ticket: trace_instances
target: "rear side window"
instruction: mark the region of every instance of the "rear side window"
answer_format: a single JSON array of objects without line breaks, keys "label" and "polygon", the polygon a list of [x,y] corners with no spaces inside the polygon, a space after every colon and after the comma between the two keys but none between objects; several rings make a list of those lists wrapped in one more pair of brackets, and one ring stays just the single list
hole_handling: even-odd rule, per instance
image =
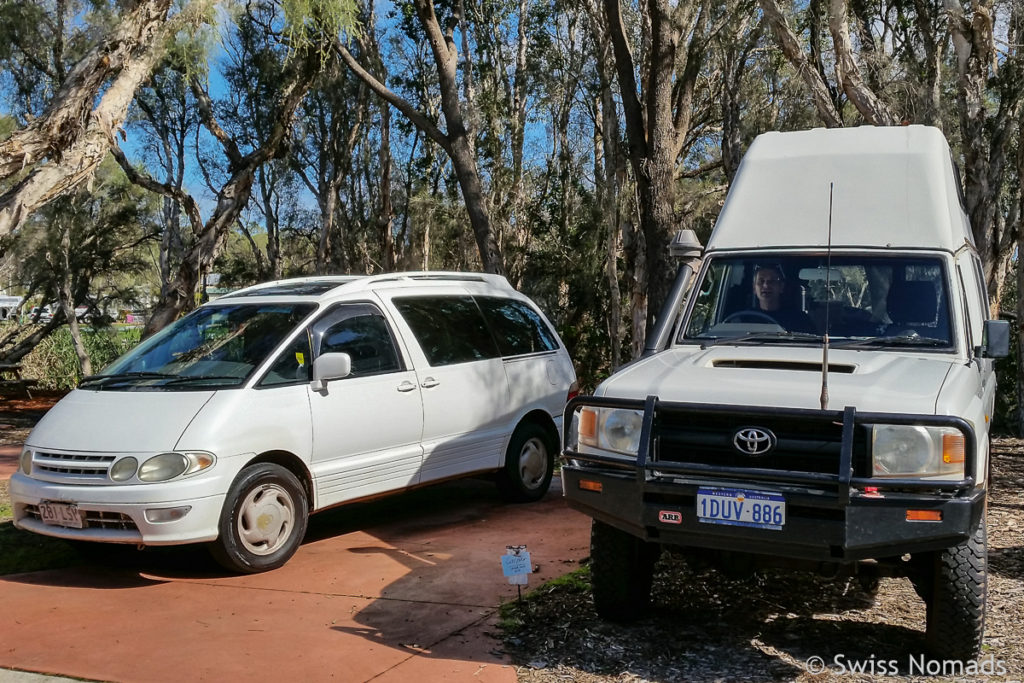
[{"label": "rear side window", "polygon": [[545,352],[556,350],[558,345],[554,335],[537,312],[525,303],[517,300],[492,297],[476,297],[476,300],[493,332],[502,356],[511,356]]},{"label": "rear side window", "polygon": [[392,301],[411,329],[418,343],[431,366],[441,366],[499,357],[499,352],[477,305],[470,296],[428,296],[396,298]]}]

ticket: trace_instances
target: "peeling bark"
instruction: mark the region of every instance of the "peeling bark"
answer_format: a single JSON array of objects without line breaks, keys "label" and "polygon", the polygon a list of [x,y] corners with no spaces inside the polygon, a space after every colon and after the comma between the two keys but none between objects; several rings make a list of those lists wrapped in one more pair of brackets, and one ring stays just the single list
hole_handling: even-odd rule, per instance
[{"label": "peeling bark", "polygon": [[831,128],[844,126],[842,120],[830,96],[827,84],[809,62],[779,5],[775,0],[758,0],[758,4],[764,13],[764,18],[772,29],[785,56],[793,66],[809,90],[814,104],[820,117],[827,127]]},{"label": "peeling bark", "polygon": [[831,0],[829,26],[835,50],[837,80],[842,86],[845,93],[866,121],[874,125],[883,126],[897,125],[899,121],[885,102],[880,99],[865,82],[853,54],[848,17],[848,6],[846,0]]},{"label": "peeling bark", "polygon": [[[162,53],[162,37],[171,0],[145,0],[122,19],[115,30],[76,64],[69,73],[42,116],[0,143],[0,178],[10,178],[26,169],[29,173],[0,197],[0,237],[15,231],[32,212],[91,177],[109,149],[109,141],[123,121],[137,89],[149,75]],[[102,92],[99,103],[94,100]]]}]

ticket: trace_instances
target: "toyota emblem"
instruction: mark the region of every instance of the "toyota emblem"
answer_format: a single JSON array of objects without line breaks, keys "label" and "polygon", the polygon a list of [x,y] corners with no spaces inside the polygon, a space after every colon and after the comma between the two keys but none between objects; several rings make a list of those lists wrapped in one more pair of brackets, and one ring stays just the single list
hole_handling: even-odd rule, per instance
[{"label": "toyota emblem", "polygon": [[736,431],[733,440],[733,445],[741,454],[749,456],[763,456],[773,450],[776,444],[776,436],[769,430],[756,427],[744,427]]}]

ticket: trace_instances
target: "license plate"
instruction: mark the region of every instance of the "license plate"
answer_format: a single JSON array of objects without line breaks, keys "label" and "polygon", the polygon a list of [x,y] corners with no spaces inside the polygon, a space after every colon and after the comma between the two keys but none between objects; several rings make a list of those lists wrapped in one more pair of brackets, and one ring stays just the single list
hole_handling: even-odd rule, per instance
[{"label": "license plate", "polygon": [[69,503],[59,503],[47,501],[41,501],[38,507],[41,519],[45,524],[82,529],[84,525],[77,505]]},{"label": "license plate", "polygon": [[779,494],[739,489],[711,488],[699,488],[697,495],[697,514],[699,522],[751,527],[765,529],[781,530],[785,522],[786,505],[784,497]]}]

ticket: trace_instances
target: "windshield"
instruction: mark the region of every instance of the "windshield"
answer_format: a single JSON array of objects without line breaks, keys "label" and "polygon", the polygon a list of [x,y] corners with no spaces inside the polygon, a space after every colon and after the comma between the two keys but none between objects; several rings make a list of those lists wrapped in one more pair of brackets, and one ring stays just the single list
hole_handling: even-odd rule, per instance
[{"label": "windshield", "polygon": [[677,342],[726,343],[765,343],[820,344],[825,333],[834,347],[905,347],[947,349],[952,345],[946,271],[942,260],[936,257],[833,254],[830,263],[826,254],[801,255],[781,254],[752,256],[712,257],[695,291],[695,299],[688,322],[681,328]]},{"label": "windshield", "polygon": [[178,390],[224,388],[241,385],[268,356],[315,308],[315,304],[238,304],[205,306],[184,317],[144,342],[109,366],[100,374],[83,379],[79,387],[94,389],[129,389],[136,388]]}]

